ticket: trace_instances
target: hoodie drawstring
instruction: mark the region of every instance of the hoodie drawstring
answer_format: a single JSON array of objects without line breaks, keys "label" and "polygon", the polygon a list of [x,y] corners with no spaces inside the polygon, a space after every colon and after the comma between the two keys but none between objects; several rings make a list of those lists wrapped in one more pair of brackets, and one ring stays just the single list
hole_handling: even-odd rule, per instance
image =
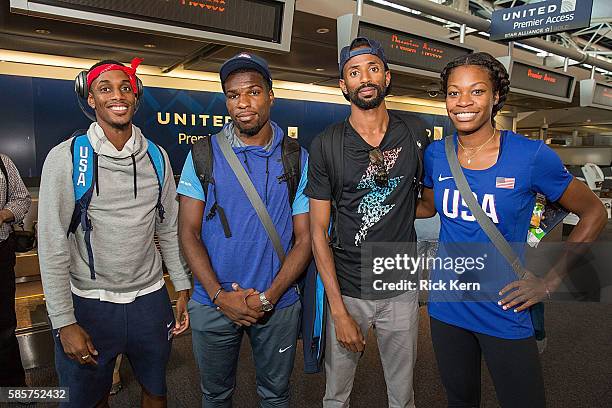
[{"label": "hoodie drawstring", "polygon": [[94,182],[96,189],[96,195],[99,196],[99,186],[98,167],[98,154],[94,153]]},{"label": "hoodie drawstring", "polygon": [[251,170],[247,160],[247,156],[246,151],[241,152],[243,153],[245,166],[248,172],[251,173]]},{"label": "hoodie drawstring", "polygon": [[134,154],[131,154],[132,163],[133,169],[134,197],[136,200],[137,196],[137,180],[136,167],[135,158]]},{"label": "hoodie drawstring", "polygon": [[266,156],[266,179],[265,188],[264,201],[267,207],[268,201],[268,189],[269,169],[269,156]]}]

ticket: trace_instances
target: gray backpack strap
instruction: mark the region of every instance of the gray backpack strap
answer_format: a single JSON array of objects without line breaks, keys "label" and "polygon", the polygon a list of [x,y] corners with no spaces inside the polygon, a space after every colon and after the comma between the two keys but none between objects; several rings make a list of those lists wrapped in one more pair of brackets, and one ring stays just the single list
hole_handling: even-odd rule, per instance
[{"label": "gray backpack strap", "polygon": [[282,264],[285,258],[285,252],[280,240],[280,237],[267,210],[265,205],[261,199],[252,182],[232,148],[229,142],[222,132],[215,136],[220,147],[220,149],[241,185],[264,227]]},{"label": "gray backpack strap", "polygon": [[468,183],[462,170],[455,151],[454,141],[452,136],[445,137],[445,152],[451,171],[453,177],[461,195],[475,219],[497,249],[504,257],[511,266],[519,279],[523,279],[526,272],[521,263],[519,258],[508,242],[503,236],[499,230],[487,215],[478,203]]}]

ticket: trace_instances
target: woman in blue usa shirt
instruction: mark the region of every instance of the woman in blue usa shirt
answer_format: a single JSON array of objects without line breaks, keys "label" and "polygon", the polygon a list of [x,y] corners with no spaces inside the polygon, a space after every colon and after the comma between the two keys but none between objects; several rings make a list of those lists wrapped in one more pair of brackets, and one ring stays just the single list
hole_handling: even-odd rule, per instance
[{"label": "woman in blue usa shirt", "polygon": [[[600,201],[585,184],[574,179],[554,152],[541,141],[528,139],[511,131],[496,130],[494,118],[503,106],[509,91],[510,82],[505,67],[488,53],[475,53],[452,60],[441,73],[442,88],[445,93],[447,112],[457,131],[453,136],[459,162],[477,201],[510,244],[525,243],[536,194],[541,193],[550,201],[557,201],[581,219],[568,238],[568,242],[590,242],[595,240],[607,221],[607,215]],[[501,407],[545,407],[545,397],[541,367],[528,308],[549,296],[560,284],[563,274],[560,265],[556,265],[541,278],[529,273],[519,281],[507,262],[497,255],[495,262],[485,262],[485,268],[465,273],[461,279],[477,278],[490,296],[481,298],[455,293],[451,296],[432,292],[428,309],[430,317],[432,339],[440,374],[448,399],[448,407],[480,407],[481,355],[485,360],[495,386],[497,396]],[[492,244],[461,198],[446,157],[443,141],[435,141],[425,151],[424,190],[417,209],[417,218],[427,218],[439,213],[441,219],[440,239],[441,252],[447,246],[473,248],[492,248]],[[431,281],[449,281],[460,272],[434,268]]]}]

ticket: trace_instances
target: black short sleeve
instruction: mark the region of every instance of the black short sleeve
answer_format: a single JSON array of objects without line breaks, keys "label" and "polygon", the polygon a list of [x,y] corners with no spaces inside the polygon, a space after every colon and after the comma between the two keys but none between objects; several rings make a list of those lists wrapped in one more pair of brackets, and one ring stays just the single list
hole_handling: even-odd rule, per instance
[{"label": "black short sleeve", "polygon": [[321,200],[331,200],[332,196],[331,189],[331,182],[329,178],[322,150],[322,135],[318,135],[312,142],[310,146],[309,156],[308,179],[307,185],[304,194],[310,198]]}]

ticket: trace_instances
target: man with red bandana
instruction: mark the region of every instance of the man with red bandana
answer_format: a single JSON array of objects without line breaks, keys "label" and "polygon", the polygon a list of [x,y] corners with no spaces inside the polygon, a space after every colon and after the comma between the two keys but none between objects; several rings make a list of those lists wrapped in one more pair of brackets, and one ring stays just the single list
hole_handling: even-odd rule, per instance
[{"label": "man with red bandana", "polygon": [[[166,368],[170,353],[172,337],[186,330],[189,324],[186,308],[191,281],[179,250],[177,235],[177,220],[178,208],[174,179],[166,152],[159,148],[160,158],[165,164],[162,179],[148,151],[154,146],[132,122],[141,90],[135,71],[141,60],[134,59],[130,68],[115,61],[103,61],[94,65],[86,74],[77,77],[77,88],[86,86],[81,95],[95,112],[96,120],[83,135],[61,143],[49,152],[42,170],[38,212],[39,256],[43,286],[55,340],[55,357],[60,386],[69,388],[69,401],[65,406],[84,408],[108,406],[107,398],[112,383],[113,369],[117,355],[123,354],[129,359],[136,378],[142,386],[141,406],[146,407],[166,407]],[[75,187],[80,181],[79,174],[89,166],[93,166],[91,200],[83,218],[87,227],[71,228],[75,201]],[[161,257],[154,243],[154,235],[158,236],[164,261],[178,295],[176,320],[164,282]],[[86,148],[93,148],[93,160],[73,166],[73,143],[76,139],[84,141]]]}]

